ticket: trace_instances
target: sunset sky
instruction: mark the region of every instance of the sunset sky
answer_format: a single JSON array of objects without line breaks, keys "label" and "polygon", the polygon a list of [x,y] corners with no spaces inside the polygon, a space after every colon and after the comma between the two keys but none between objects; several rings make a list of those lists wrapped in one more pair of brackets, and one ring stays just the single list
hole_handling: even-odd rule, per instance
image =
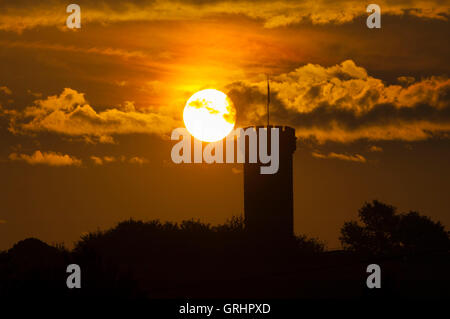
[{"label": "sunset sky", "polygon": [[326,242],[329,248],[339,248],[339,230],[345,221],[357,218],[357,210],[366,201],[378,199],[398,207],[400,211],[414,210],[450,225],[450,43],[450,1],[376,1],[381,8],[381,29],[368,29],[366,23],[368,2],[316,0],[296,1],[158,1],[144,0],[120,1],[73,1],[81,6],[81,29],[71,30],[66,27],[66,1],[0,0],[0,201],[0,249],[7,249],[18,240],[33,236],[51,243],[63,242],[69,247],[85,232],[103,229],[127,218],[179,221],[192,218],[215,224],[243,213],[242,165],[177,165],[172,163],[170,133],[174,128],[183,127],[183,109],[188,98],[200,89],[213,88],[226,92],[236,106],[237,127],[266,123],[266,73],[271,77],[271,120],[273,124],[288,125],[296,128],[297,150],[294,156],[294,200],[296,233],[317,237]]}]

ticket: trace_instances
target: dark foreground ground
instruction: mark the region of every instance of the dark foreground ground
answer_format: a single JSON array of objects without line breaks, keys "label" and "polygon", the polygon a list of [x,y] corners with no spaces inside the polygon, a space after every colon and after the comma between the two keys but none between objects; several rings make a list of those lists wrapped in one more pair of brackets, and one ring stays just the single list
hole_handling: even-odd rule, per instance
[{"label": "dark foreground ground", "polygon": [[[304,238],[284,242],[262,241],[249,236],[240,225],[231,223],[214,228],[195,222],[186,222],[181,225],[127,221],[108,231],[90,234],[82,238],[71,251],[58,247],[51,246],[36,239],[27,239],[19,242],[8,251],[0,253],[0,297],[13,299],[34,298],[118,298],[150,300],[164,298],[189,299],[193,298],[212,299],[216,298],[231,299],[347,299],[358,298],[395,299],[450,298],[450,255],[448,251],[434,251],[388,254],[381,256],[371,256],[342,251],[325,252],[319,242]],[[374,263],[380,265],[382,272],[381,289],[367,289],[366,284],[366,266]],[[81,289],[68,289],[66,285],[66,267],[70,264],[78,264],[81,269]]]}]

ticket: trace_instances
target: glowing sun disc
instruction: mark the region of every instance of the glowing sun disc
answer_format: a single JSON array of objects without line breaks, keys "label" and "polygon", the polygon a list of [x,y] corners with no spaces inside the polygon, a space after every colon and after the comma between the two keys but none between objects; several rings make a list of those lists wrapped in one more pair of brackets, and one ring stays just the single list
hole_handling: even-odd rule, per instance
[{"label": "glowing sun disc", "polygon": [[219,141],[225,137],[234,129],[236,113],[233,103],[223,92],[213,89],[205,89],[194,94],[189,98],[184,109],[183,118],[186,128],[192,136],[202,141],[209,142]]}]

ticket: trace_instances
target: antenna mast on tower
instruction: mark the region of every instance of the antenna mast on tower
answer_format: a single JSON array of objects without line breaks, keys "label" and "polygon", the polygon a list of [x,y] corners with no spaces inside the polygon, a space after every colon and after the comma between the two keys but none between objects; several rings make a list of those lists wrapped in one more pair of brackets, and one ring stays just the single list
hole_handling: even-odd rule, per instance
[{"label": "antenna mast on tower", "polygon": [[270,117],[269,113],[270,97],[270,91],[269,78],[268,74],[266,74],[267,78],[267,126],[269,126],[269,121]]}]

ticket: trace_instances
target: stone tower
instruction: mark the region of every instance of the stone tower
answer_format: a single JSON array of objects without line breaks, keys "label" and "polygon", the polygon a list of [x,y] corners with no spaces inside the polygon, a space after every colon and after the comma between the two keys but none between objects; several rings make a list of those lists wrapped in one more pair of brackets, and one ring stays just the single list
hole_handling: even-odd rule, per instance
[{"label": "stone tower", "polygon": [[[279,128],[279,168],[277,173],[264,175],[260,173],[260,167],[268,164],[244,162],[244,209],[246,228],[248,231],[256,236],[270,240],[282,240],[291,238],[294,234],[293,225],[293,154],[296,149],[296,144],[295,129],[285,126],[270,126],[257,126],[256,129],[263,128],[268,128],[268,149],[270,155],[270,138],[271,128]],[[247,142],[246,144],[246,154],[249,153]],[[259,139],[258,141],[258,155],[259,153]]]}]

